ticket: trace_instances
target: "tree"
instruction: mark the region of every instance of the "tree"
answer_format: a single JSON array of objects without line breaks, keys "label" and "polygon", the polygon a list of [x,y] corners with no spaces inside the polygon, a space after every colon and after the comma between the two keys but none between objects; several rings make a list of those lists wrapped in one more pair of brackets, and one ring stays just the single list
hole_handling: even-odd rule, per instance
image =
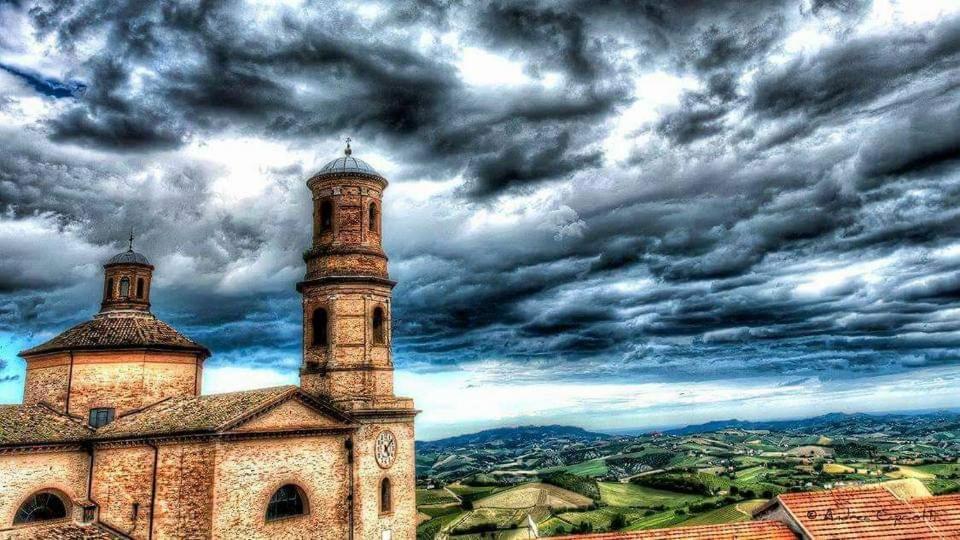
[{"label": "tree", "polygon": [[627,526],[627,524],[624,516],[618,513],[614,517],[612,521],[610,526],[612,530],[618,530],[622,529]]}]

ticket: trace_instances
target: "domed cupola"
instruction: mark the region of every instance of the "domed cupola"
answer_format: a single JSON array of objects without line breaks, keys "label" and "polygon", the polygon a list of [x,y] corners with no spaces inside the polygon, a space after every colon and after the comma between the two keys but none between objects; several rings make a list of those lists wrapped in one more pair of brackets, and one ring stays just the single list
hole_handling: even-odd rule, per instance
[{"label": "domed cupola", "polygon": [[370,165],[361,159],[352,156],[352,151],[348,137],[346,147],[344,151],[344,156],[335,159],[329,162],[320,169],[312,178],[317,178],[327,176],[336,176],[341,177],[347,175],[357,175],[370,176],[383,179],[383,176]]},{"label": "domed cupola", "polygon": [[131,232],[128,250],[117,254],[110,258],[103,266],[105,271],[103,299],[101,305],[101,313],[117,311],[150,311],[150,285],[154,268],[145,256],[133,250],[133,236]]}]

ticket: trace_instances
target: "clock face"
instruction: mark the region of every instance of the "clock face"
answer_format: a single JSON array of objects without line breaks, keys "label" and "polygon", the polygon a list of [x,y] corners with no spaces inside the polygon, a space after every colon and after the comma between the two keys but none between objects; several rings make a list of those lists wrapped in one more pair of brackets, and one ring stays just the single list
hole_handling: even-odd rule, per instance
[{"label": "clock face", "polygon": [[397,443],[394,434],[388,430],[383,430],[377,437],[375,445],[375,455],[378,465],[383,468],[387,468],[391,466],[395,460],[397,451]]}]

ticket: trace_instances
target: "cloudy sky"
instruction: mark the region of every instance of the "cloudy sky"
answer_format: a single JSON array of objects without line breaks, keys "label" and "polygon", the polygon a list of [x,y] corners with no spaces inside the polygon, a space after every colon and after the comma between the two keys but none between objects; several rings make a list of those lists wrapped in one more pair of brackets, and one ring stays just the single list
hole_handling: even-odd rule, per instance
[{"label": "cloudy sky", "polygon": [[294,289],[310,237],[310,198],[304,179],[342,151],[343,137],[353,137],[355,153],[389,177],[383,222],[395,288],[394,337],[398,388],[418,400],[420,437],[429,438],[493,425],[562,422],[600,429],[668,426],[720,418],[784,418],[833,411],[882,411],[960,406],[960,49],[960,9],[955,1],[888,0],[460,2],[338,2],[80,0],[40,2],[1,0],[0,22],[0,402],[20,401],[24,366],[15,353],[93,315],[98,305],[102,261],[123,248],[128,229],[137,231],[137,247],[157,266],[153,311],[215,352],[205,374],[205,392],[294,382],[299,361],[300,300]]}]

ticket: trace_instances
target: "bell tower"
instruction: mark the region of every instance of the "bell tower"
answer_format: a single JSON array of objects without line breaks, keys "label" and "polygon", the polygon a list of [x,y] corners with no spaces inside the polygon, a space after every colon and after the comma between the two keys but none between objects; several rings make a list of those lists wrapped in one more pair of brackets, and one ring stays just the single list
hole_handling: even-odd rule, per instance
[{"label": "bell tower", "polygon": [[332,161],[307,181],[313,200],[313,238],[311,247],[303,254],[307,266],[305,278],[297,287],[303,298],[303,362],[301,368],[301,385],[307,391],[322,395],[350,407],[372,406],[374,402],[393,400],[393,367],[391,349],[391,291],[395,283],[389,279],[386,256],[382,248],[381,213],[382,194],[388,182],[367,163],[352,156],[349,140],[343,156]]},{"label": "bell tower", "polygon": [[304,253],[306,276],[296,287],[302,295],[303,323],[303,358],[299,379],[303,390],[324,397],[348,413],[358,427],[347,444],[352,471],[350,504],[351,539],[414,540],[416,536],[414,429],[415,410],[412,399],[394,396],[391,342],[391,292],[396,282],[389,280],[386,256],[382,247],[382,197],[388,181],[367,163],[353,156],[348,140],[343,156],[328,163],[307,181],[313,200],[313,232],[311,248]]}]

